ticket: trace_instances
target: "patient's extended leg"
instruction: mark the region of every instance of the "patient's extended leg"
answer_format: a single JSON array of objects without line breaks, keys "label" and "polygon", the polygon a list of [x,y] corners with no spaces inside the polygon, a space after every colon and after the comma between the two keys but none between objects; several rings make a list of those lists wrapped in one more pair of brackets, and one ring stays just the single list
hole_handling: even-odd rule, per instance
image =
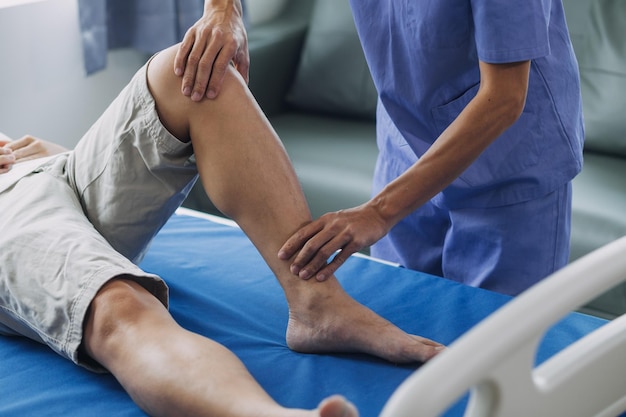
[{"label": "patient's extended leg", "polygon": [[289,271],[289,262],[279,260],[277,254],[281,246],[294,231],[312,219],[295,173],[278,137],[242,80],[233,69],[227,74],[219,97],[215,100],[192,101],[180,94],[180,79],[174,76],[172,68],[175,49],[171,48],[157,55],[150,64],[148,71],[148,84],[157,104],[157,110],[164,125],[179,139],[192,141],[202,183],[211,199],[221,211],[233,218],[250,238],[275,274],[285,292],[290,310],[287,343],[292,349],[303,352],[364,352],[395,362],[425,361],[438,353],[442,345],[406,333],[351,298],[334,277],[322,283],[313,280],[303,281]]},{"label": "patient's extended leg", "polygon": [[244,417],[358,417],[355,407],[340,396],[330,397],[321,403],[317,410],[287,409],[279,405],[259,386],[236,356],[220,344],[181,328],[173,319],[167,310],[152,294],[136,283],[119,277],[110,281],[99,292],[92,303],[85,324],[83,345],[87,353],[112,372],[136,403],[151,416]]}]

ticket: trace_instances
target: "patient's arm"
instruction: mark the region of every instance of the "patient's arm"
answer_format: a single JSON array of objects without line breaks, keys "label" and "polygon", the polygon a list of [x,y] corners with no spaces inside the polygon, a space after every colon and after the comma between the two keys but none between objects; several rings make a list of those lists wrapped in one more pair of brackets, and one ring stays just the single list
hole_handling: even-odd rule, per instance
[{"label": "patient's arm", "polygon": [[57,144],[28,135],[22,137],[14,141],[4,135],[0,135],[0,173],[7,172],[13,164],[61,153],[67,151],[67,149]]}]

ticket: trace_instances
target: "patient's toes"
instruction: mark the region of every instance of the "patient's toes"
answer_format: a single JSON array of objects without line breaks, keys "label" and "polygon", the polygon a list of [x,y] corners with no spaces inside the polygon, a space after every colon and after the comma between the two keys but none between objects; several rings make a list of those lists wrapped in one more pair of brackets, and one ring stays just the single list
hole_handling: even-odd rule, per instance
[{"label": "patient's toes", "polygon": [[411,335],[415,342],[416,350],[415,355],[413,359],[417,359],[422,362],[425,362],[431,359],[438,354],[445,350],[445,346],[437,342],[419,336]]},{"label": "patient's toes", "polygon": [[338,395],[335,395],[324,400],[320,405],[318,409],[319,411],[320,417],[358,417],[358,412],[355,406],[344,398]]}]

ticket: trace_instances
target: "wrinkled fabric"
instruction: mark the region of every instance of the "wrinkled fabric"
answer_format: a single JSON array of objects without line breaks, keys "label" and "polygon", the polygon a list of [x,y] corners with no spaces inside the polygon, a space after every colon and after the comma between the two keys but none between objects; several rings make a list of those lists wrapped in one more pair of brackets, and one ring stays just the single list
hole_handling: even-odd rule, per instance
[{"label": "wrinkled fabric", "polygon": [[561,187],[578,173],[582,166],[583,122],[578,68],[568,33],[561,0],[436,0],[412,1],[351,0],[356,25],[381,103],[377,114],[379,147],[400,149],[406,145],[416,161],[460,113],[476,94],[480,85],[479,60],[493,64],[532,60],[525,110],[517,122],[505,132],[455,181],[434,199],[437,205],[456,208],[507,205],[538,198]]},{"label": "wrinkled fabric", "polygon": [[421,209],[410,214],[383,239],[372,247],[372,254],[408,267],[474,285],[513,295],[532,285],[566,263],[569,246],[571,200],[570,181],[581,170],[584,131],[578,66],[568,33],[561,0],[351,0],[356,26],[379,97],[377,112],[377,140],[379,151],[373,187],[374,195],[416,163],[475,97],[480,87],[480,62],[495,64],[531,61],[525,107],[518,120],[497,138],[462,174]]},{"label": "wrinkled fabric", "polygon": [[159,277],[145,272],[136,266],[144,256],[153,238],[185,198],[197,178],[197,168],[191,160],[193,150],[191,143],[178,141],[161,123],[156,111],[154,100],[148,89],[145,64],[80,141],[74,150],[51,158],[38,168],[30,168],[24,172],[13,171],[12,185],[0,193],[0,326],[0,334],[22,335],[46,344],[62,356],[93,370],[101,370],[100,366],[80,354],[84,321],[90,304],[101,287],[112,278],[120,276],[135,280],[167,306],[167,287]]}]

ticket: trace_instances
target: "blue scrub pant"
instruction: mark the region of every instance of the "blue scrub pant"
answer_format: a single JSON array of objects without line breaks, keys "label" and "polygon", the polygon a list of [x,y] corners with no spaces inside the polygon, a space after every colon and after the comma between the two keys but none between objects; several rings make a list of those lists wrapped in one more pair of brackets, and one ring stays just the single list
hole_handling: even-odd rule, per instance
[{"label": "blue scrub pant", "polygon": [[401,264],[405,267],[454,280],[471,286],[480,287],[511,295],[516,295],[568,263],[571,215],[571,182],[561,188],[541,198],[510,205],[498,207],[458,209],[451,210],[439,208],[430,202],[420,208],[395,226],[388,235],[374,245],[371,250],[373,256]]}]

